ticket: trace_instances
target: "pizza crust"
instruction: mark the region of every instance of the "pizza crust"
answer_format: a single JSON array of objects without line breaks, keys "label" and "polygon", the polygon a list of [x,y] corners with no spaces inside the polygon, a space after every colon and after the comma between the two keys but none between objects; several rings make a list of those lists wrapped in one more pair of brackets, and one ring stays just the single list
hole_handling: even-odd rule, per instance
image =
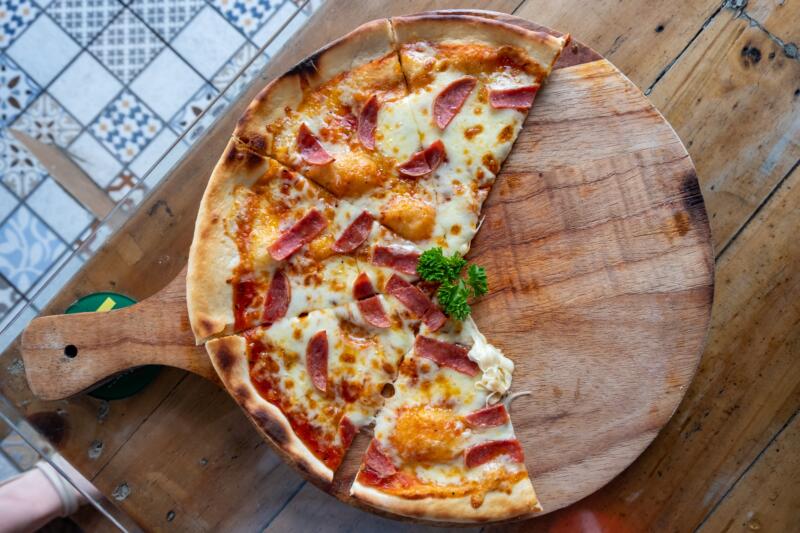
[{"label": "pizza crust", "polygon": [[306,93],[317,88],[341,73],[394,53],[391,28],[388,19],[379,19],[363,25],[304,59],[289,71],[269,84],[255,97],[237,123],[233,136],[258,153],[268,155],[273,153],[273,137],[264,126],[284,116],[287,108],[295,109],[302,101]]},{"label": "pizza crust", "polygon": [[225,222],[233,208],[234,197],[233,190],[238,185],[250,186],[265,172],[270,164],[277,164],[251,152],[232,139],[228,144],[211,176],[200,205],[195,225],[194,236],[189,255],[187,277],[187,302],[190,324],[195,336],[196,343],[200,344],[211,337],[230,334],[234,323],[232,286],[228,281],[238,261],[239,253],[234,241],[226,233]]},{"label": "pizza crust", "polygon": [[469,496],[454,498],[439,498],[433,497],[418,499],[407,499],[392,495],[363,484],[356,479],[351,488],[351,495],[359,501],[394,514],[421,519],[446,522],[484,522],[506,520],[542,511],[530,480],[526,477],[515,484],[510,493],[494,491],[487,494],[481,506],[476,509],[472,505]]},{"label": "pizza crust", "polygon": [[564,45],[568,42],[569,37],[556,37],[546,33],[533,31],[487,18],[467,15],[451,14],[422,14],[400,17],[392,17],[391,21],[396,45],[423,41],[438,42],[473,42],[477,41],[493,47],[512,46],[521,48],[541,66],[550,71]]},{"label": "pizza crust", "polygon": [[295,434],[284,414],[275,406],[263,398],[253,385],[250,377],[245,338],[237,335],[215,339],[206,343],[206,349],[213,365],[226,388],[245,412],[258,431],[286,461],[294,466],[312,482],[324,489],[329,487],[333,478],[333,472],[312,453]]}]

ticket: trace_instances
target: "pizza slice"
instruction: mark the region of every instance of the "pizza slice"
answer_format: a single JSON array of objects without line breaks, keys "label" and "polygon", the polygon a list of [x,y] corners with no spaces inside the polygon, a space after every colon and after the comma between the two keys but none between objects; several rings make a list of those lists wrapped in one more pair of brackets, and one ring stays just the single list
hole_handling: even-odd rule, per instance
[{"label": "pizza slice", "polygon": [[516,438],[505,405],[499,401],[510,385],[513,363],[487,342],[469,318],[466,322],[450,322],[438,332],[432,333],[424,328],[415,339],[413,349],[402,362],[392,398],[387,399],[377,418],[373,437],[351,491],[354,497],[380,509],[402,515],[433,520],[460,522],[507,519],[541,510],[526,469],[522,446]]},{"label": "pizza slice", "polygon": [[416,261],[421,253],[418,247],[375,222],[369,213],[332,195],[322,188],[272,159],[259,156],[233,139],[215,169],[201,204],[189,259],[187,294],[190,322],[198,342],[319,309],[334,307],[355,301],[354,286],[362,273],[380,288],[394,274],[413,281],[416,276]]},{"label": "pizza slice", "polygon": [[262,433],[285,455],[321,485],[328,484],[359,428],[371,422],[383,399],[381,390],[395,379],[398,366],[414,339],[405,311],[381,296],[369,296],[357,302],[334,308],[310,312],[304,316],[279,321],[269,327],[258,327],[239,334],[209,341],[206,346],[212,362],[225,385]]},{"label": "pizza slice", "polygon": [[369,213],[404,238],[417,242],[430,237],[436,215],[436,198],[430,182],[401,174],[400,166],[421,148],[419,134],[406,99],[406,85],[392,38],[391,27],[387,19],[370,22],[321,50],[266,87],[251,104],[240,120],[234,135],[253,150],[276,159],[290,168],[300,172],[339,198],[343,198]]},{"label": "pizza slice", "polygon": [[[435,187],[438,216],[432,233],[434,246],[465,254],[476,231],[482,203],[520,131],[536,95],[568,40],[479,17],[464,15],[416,15],[391,18],[396,44],[409,93],[406,98],[421,136],[422,151],[415,155],[420,172],[431,172],[426,180]],[[444,153],[442,164],[431,170],[426,167],[431,150]]]}]

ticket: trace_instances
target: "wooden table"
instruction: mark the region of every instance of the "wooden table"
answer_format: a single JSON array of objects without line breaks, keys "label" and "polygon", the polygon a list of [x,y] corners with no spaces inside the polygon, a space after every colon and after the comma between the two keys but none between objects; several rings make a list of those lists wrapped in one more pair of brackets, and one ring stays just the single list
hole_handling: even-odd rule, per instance
[{"label": "wooden table", "polygon": [[[800,501],[800,337],[800,107],[800,62],[794,42],[800,42],[800,1],[752,0],[741,10],[713,0],[644,1],[640,0],[531,0],[366,2],[330,0],[196,147],[51,304],[45,314],[59,313],[78,296],[100,290],[115,290],[142,299],[164,286],[185,264],[197,207],[206,179],[244,105],[263,84],[314,49],[363,22],[378,17],[436,8],[475,7],[512,13],[570,33],[608,58],[641,87],[677,130],[695,162],[711,222],[717,260],[717,280],[712,328],[698,374],[673,418],[643,455],[610,485],[572,507],[540,519],[502,529],[570,531],[595,519],[617,531],[755,530],[786,531],[798,528]],[[289,530],[410,529],[411,525],[381,519],[345,506],[302,481],[269,450],[224,391],[198,377],[166,368],[152,385],[136,396],[109,404],[84,396],[57,402],[42,402],[30,395],[14,346],[0,358],[0,390],[35,421],[69,460],[146,530]]]}]

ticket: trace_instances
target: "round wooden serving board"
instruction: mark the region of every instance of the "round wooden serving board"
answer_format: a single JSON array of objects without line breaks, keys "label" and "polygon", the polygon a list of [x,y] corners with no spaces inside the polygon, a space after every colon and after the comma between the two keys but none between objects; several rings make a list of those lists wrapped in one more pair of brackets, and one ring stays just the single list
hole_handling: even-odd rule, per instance
[{"label": "round wooden serving board", "polygon": [[[604,58],[575,41],[565,51],[537,101],[485,205],[483,226],[473,243],[469,258],[487,268],[490,291],[473,309],[480,330],[516,363],[512,391],[531,391],[512,403],[512,420],[545,512],[567,506],[601,487],[628,466],[652,440],[676,409],[697,365],[708,329],[713,291],[713,255],[707,218],[692,162],[675,132],[637,87]],[[166,288],[137,305],[102,315],[85,314],[44,317],[34,320],[23,335],[22,351],[31,390],[44,399],[62,398],[81,391],[117,371],[146,364],[169,364],[217,380],[203,348],[194,345],[187,319],[184,272]],[[367,437],[361,435],[329,490],[344,501]],[[486,12],[470,12],[531,28],[548,30],[516,17]],[[65,356],[65,345],[78,347],[77,357]]]}]

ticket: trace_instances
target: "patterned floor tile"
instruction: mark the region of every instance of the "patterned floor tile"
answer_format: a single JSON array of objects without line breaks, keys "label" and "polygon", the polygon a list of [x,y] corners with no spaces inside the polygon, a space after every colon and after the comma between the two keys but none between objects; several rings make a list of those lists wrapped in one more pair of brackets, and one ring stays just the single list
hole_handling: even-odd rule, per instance
[{"label": "patterned floor tile", "polygon": [[5,317],[12,308],[21,298],[21,296],[9,282],[4,278],[0,276],[0,320]]},{"label": "patterned floor tile", "polygon": [[4,220],[17,206],[20,202],[18,198],[11,193],[6,187],[0,185],[0,221]]},{"label": "patterned floor tile", "polygon": [[6,186],[20,198],[27,196],[32,189],[47,176],[47,172],[26,148],[20,143],[4,128],[0,128],[0,178]]},{"label": "patterned floor tile", "polygon": [[276,10],[276,5],[281,4],[280,0],[276,1],[264,0],[210,0],[211,4],[219,9],[228,21],[232,24],[237,27],[249,37],[252,37],[266,21]]},{"label": "patterned floor tile", "polygon": [[126,90],[105,109],[94,123],[89,128],[95,137],[102,143],[121,161],[127,163],[134,159],[139,152],[157,135],[163,124],[157,116],[130,91]]},{"label": "patterned floor tile", "polygon": [[205,85],[191,98],[181,110],[170,120],[169,125],[176,133],[181,134],[193,123],[195,119],[201,115],[211,103],[217,95],[218,91],[210,85]]},{"label": "patterned floor tile", "polygon": [[31,288],[43,273],[47,271],[66,248],[65,244],[37,217],[28,208],[23,205],[12,214],[0,227],[0,272],[23,293]]},{"label": "patterned floor tile", "polygon": [[125,83],[130,82],[155,55],[165,46],[162,40],[137,17],[127,8],[104,29],[88,48],[99,60]]},{"label": "patterned floor tile", "polygon": [[[203,79],[181,58],[172,50],[168,48],[162,51],[139,75],[130,85],[130,89],[148,106],[156,112],[163,120],[168,121],[204,84]],[[169,79],[169,84],[163,81]]]},{"label": "patterned floor tile", "polygon": [[87,131],[84,131],[73,143],[69,148],[69,152],[71,157],[101,188],[106,186],[122,168],[122,164],[103,146]]},{"label": "patterned floor tile", "polygon": [[51,82],[80,52],[81,48],[70,35],[65,32],[46,14],[42,14],[21,34],[7,50],[7,54],[19,65],[23,67],[26,73],[40,85],[44,86]]},{"label": "patterned floor tile", "polygon": [[46,143],[66,147],[80,132],[81,126],[61,105],[45,92],[40,95],[27,109],[24,113],[20,115],[12,125],[12,128],[26,133],[32,137]]},{"label": "patterned floor tile", "polygon": [[182,29],[195,13],[205,5],[204,0],[131,0],[129,7],[142,17],[146,23],[164,38],[169,41]]},{"label": "patterned floor tile", "polygon": [[123,7],[117,0],[54,0],[47,9],[48,13],[69,33],[83,46],[88,45],[92,40]]},{"label": "patterned floor tile", "polygon": [[174,39],[171,44],[176,51],[191,65],[207,79],[213,76],[245,42],[245,38],[223,17],[208,5],[200,11],[192,20]]},{"label": "patterned floor tile", "polygon": [[0,127],[5,126],[13,121],[21,112],[36,96],[40,90],[39,86],[5,54],[0,53]]},{"label": "patterned floor tile", "polygon": [[[216,74],[211,81],[216,88],[221,91],[225,90],[229,83],[235,80],[234,84],[226,91],[225,96],[231,100],[237,96],[252,78],[247,75],[237,78],[237,75],[244,69],[257,53],[258,49],[249,42],[242,46]],[[248,68],[247,73],[259,71],[267,64],[267,57],[263,54],[259,54]]]},{"label": "patterned floor tile", "polygon": [[159,134],[140,153],[130,164],[128,168],[137,176],[144,177],[154,164],[168,152],[177,138],[176,134],[168,128],[163,128]]},{"label": "patterned floor tile", "polygon": [[72,279],[84,264],[85,260],[78,254],[68,250],[61,257],[40,280],[34,288],[29,291],[31,303],[38,308],[42,309],[55,297],[63,286]]},{"label": "patterned floor tile", "polygon": [[4,0],[0,6],[0,48],[4,48],[10,45],[18,35],[22,33],[35,18],[40,11],[39,7],[30,0]]},{"label": "patterned floor tile", "polygon": [[26,204],[66,242],[70,243],[77,239],[94,218],[86,209],[63,189],[52,177],[48,177],[26,200]]},{"label": "patterned floor tile", "polygon": [[80,122],[85,125],[90,123],[97,115],[119,92],[122,88],[122,84],[89,53],[84,51],[49,87],[48,92],[56,99]]},{"label": "patterned floor tile", "polygon": [[106,190],[109,195],[124,211],[129,213],[133,211],[138,204],[146,197],[148,189],[137,176],[134,175],[130,170],[126,169],[117,176],[109,185]]}]

